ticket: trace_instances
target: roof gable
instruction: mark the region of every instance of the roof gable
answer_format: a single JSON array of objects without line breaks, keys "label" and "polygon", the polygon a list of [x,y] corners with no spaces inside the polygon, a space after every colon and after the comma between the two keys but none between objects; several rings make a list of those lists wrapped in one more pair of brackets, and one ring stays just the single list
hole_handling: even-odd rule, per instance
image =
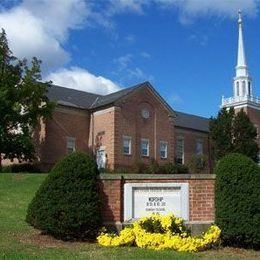
[{"label": "roof gable", "polygon": [[120,91],[104,96],[99,97],[95,103],[91,108],[96,109],[113,104],[115,104],[123,99],[128,97],[133,94],[137,91],[143,88],[148,88],[153,94],[163,105],[169,112],[171,116],[175,116],[175,113],[171,107],[160,95],[151,84],[147,81],[142,83],[141,83],[132,87],[124,89]]}]

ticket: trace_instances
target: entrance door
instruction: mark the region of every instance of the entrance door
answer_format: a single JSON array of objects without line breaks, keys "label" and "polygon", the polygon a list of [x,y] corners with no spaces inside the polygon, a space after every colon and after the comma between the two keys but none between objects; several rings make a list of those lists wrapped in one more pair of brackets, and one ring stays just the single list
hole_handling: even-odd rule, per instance
[{"label": "entrance door", "polygon": [[105,150],[97,150],[96,159],[97,165],[99,170],[100,169],[105,168],[106,164],[106,157]]}]

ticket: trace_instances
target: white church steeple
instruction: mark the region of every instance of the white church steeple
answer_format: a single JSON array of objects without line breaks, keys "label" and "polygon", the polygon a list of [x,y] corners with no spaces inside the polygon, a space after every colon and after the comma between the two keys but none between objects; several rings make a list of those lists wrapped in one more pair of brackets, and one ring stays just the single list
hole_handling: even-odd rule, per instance
[{"label": "white church steeple", "polygon": [[234,78],[234,97],[237,97],[252,96],[252,88],[251,79],[249,76],[245,53],[244,43],[243,34],[243,27],[242,16],[241,11],[239,11],[238,24],[238,51],[237,58],[236,75]]},{"label": "white church steeple", "polygon": [[242,14],[240,10],[238,16],[238,47],[237,60],[237,64],[235,68],[236,72],[235,76],[233,79],[233,96],[228,98],[222,97],[222,101],[221,108],[225,107],[227,108],[232,107],[236,108],[249,107],[247,106],[256,108],[260,111],[260,98],[254,97],[252,90],[252,80],[249,75],[247,63],[246,59],[244,42],[243,33],[243,27]]},{"label": "white church steeple", "polygon": [[242,15],[240,10],[238,14],[239,15],[238,22],[238,34],[239,32],[238,41],[238,50],[237,61],[237,65],[236,69],[237,71],[237,75],[238,77],[239,69],[244,68],[242,69],[247,69],[246,59],[245,54],[244,46],[243,35],[243,30],[242,25],[243,27],[242,20]]}]

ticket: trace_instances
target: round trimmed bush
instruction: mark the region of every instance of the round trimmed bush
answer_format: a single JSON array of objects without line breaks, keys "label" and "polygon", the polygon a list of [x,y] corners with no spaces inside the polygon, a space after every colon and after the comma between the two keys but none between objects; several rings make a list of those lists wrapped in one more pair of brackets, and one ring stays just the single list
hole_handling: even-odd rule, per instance
[{"label": "round trimmed bush", "polygon": [[45,233],[52,235],[56,238],[64,240],[83,240],[95,237],[99,228],[101,222],[99,202],[97,177],[98,173],[97,167],[95,161],[88,155],[80,152],[76,152],[64,157],[65,158],[57,163],[40,187],[30,204],[27,211],[26,221],[34,227],[41,230]]},{"label": "round trimmed bush", "polygon": [[215,171],[216,175],[216,223],[222,231],[222,238],[225,245],[245,247],[259,248],[260,244],[260,169],[258,165],[254,163],[251,159],[241,154],[230,154],[221,159],[217,166]]}]

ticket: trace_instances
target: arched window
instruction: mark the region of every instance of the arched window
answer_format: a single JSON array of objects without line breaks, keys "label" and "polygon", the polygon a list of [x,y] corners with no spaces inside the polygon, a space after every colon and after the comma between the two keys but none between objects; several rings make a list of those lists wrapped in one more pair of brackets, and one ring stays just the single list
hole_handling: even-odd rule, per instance
[{"label": "arched window", "polygon": [[238,97],[239,95],[239,82],[237,80],[236,85],[236,91]]},{"label": "arched window", "polygon": [[245,96],[246,94],[246,84],[244,80],[242,83],[242,95]]},{"label": "arched window", "polygon": [[251,85],[249,81],[248,84],[248,95],[251,96]]}]

